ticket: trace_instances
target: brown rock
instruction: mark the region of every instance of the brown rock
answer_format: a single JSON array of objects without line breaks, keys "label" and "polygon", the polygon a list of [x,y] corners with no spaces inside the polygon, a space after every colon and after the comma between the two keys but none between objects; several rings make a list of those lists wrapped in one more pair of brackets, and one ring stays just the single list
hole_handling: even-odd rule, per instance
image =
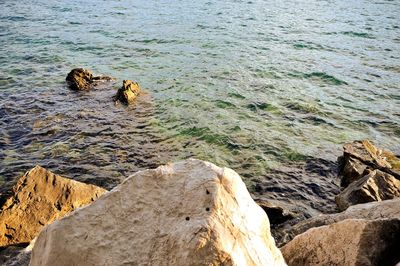
[{"label": "brown rock", "polygon": [[379,170],[374,170],[369,174],[358,180],[352,183],[344,190],[340,194],[335,197],[336,202],[340,210],[345,210],[351,205],[375,201],[381,201],[398,197],[400,197],[400,181],[393,176],[387,173],[383,172]]},{"label": "brown rock", "polygon": [[0,246],[3,246],[20,243],[28,243],[38,234],[42,227],[80,207],[90,203],[107,191],[95,186],[82,183],[56,175],[39,166],[36,166],[21,177],[14,186],[12,196],[9,197],[1,208],[0,217]]},{"label": "brown rock", "polygon": [[119,89],[115,97],[113,98],[117,101],[119,101],[125,104],[131,104],[136,98],[139,94],[141,90],[141,89],[138,83],[130,80],[124,80],[123,82],[123,86]]},{"label": "brown rock", "polygon": [[128,178],[121,184],[89,206],[76,211],[70,215],[47,226],[39,235],[32,252],[31,266],[62,265],[220,265],[286,265],[270,234],[268,217],[264,212],[252,199],[239,175],[227,168],[220,168],[210,163],[197,160],[187,160],[182,162],[162,166],[156,169],[139,172]]},{"label": "brown rock", "polygon": [[362,220],[350,219],[326,226],[311,229],[302,234],[297,236],[290,242],[281,248],[284,257],[289,266],[294,265],[313,265],[374,265],[378,266],[383,265],[395,265],[400,259],[400,254],[397,249],[400,247],[400,219]]},{"label": "brown rock", "polygon": [[339,160],[341,167],[339,175],[341,175],[342,176],[341,181],[341,185],[342,187],[346,187],[351,183],[359,179],[365,175],[368,170],[367,169],[368,166],[359,160],[352,157],[349,154],[345,154],[345,155],[339,158]]},{"label": "brown rock", "polygon": [[69,87],[73,90],[86,90],[92,88],[93,84],[93,74],[89,71],[85,69],[81,68],[78,68],[71,70],[71,72],[67,75],[66,80]]},{"label": "brown rock", "polygon": [[382,155],[382,151],[374,146],[370,141],[366,140],[356,141],[352,143],[345,144],[343,148],[345,154],[349,154],[353,157],[358,159],[362,162],[368,165],[374,165],[378,168],[391,168],[391,166]]},{"label": "brown rock", "polygon": [[114,80],[114,78],[107,76],[93,76],[93,74],[88,70],[81,68],[76,68],[72,70],[71,70],[69,74],[67,75],[66,80],[68,85],[70,89],[75,90],[87,90],[93,88],[93,86],[97,85],[99,81],[109,81]]},{"label": "brown rock", "polygon": [[372,220],[386,218],[395,218],[400,219],[400,198],[396,198],[396,199],[377,202],[373,202],[361,204],[354,205],[349,207],[346,211],[340,213],[330,214],[324,214],[316,216],[306,220],[284,229],[278,237],[278,241],[279,245],[285,244],[291,240],[296,236],[307,231],[308,229],[322,226],[327,225],[348,219],[361,219]]}]

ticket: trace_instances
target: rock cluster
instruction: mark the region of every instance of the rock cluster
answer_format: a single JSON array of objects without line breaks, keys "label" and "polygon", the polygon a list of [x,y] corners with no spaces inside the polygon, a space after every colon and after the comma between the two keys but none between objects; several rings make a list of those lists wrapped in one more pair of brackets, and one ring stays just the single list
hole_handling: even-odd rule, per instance
[{"label": "rock cluster", "polygon": [[218,167],[210,163],[197,160],[188,160],[181,162],[162,166],[154,170],[148,170],[136,173],[111,191],[90,205],[75,212],[70,215],[47,226],[39,235],[33,250],[30,265],[193,265],[286,265],[270,233],[268,217],[252,199],[240,177],[233,170]]},{"label": "rock cluster", "polygon": [[11,195],[5,202],[1,208],[0,215],[0,247],[2,247],[14,244],[28,243],[37,236],[42,227],[80,207],[90,203],[107,191],[104,189],[65,178],[54,174],[39,166],[36,167],[24,174],[17,182],[12,189]]},{"label": "rock cluster", "polygon": [[[70,89],[79,91],[82,90],[87,90],[91,89],[101,81],[110,81],[115,79],[107,76],[95,76],[88,70],[81,68],[75,68],[70,71],[66,78],[67,84]],[[134,102],[137,97],[141,91],[141,89],[138,83],[131,80],[123,80],[123,84],[121,88],[120,87],[114,97],[114,101],[118,101],[124,104],[128,105]]]},{"label": "rock cluster", "polygon": [[345,188],[335,199],[340,210],[344,210],[351,205],[375,201],[380,201],[400,197],[400,160],[389,151],[383,151],[375,147],[372,143],[367,140],[357,141],[344,145],[344,154],[340,159],[340,165],[341,185]]},{"label": "rock cluster", "polygon": [[346,211],[336,214],[320,215],[301,222],[293,226],[286,228],[280,232],[279,243],[286,243],[281,249],[286,261],[290,265],[395,265],[400,262],[400,254],[397,250],[400,246],[400,202],[399,159],[390,152],[379,150],[371,142],[364,140],[351,143],[344,145],[344,154],[340,159],[340,168],[341,184],[345,189],[335,198],[339,209]]},{"label": "rock cluster", "polygon": [[115,101],[119,101],[127,105],[132,103],[140,93],[141,89],[138,83],[130,80],[124,80],[123,83],[122,87],[118,90],[116,96],[115,94],[114,99]]},{"label": "rock cluster", "polygon": [[400,246],[400,219],[378,219],[374,220],[356,219],[348,219],[329,225],[313,228],[296,237],[281,249],[288,265],[394,265],[400,261],[400,253],[397,251]]},{"label": "rock cluster", "polygon": [[322,214],[300,222],[294,225],[284,229],[281,233],[279,241],[282,245],[292,240],[296,236],[301,234],[312,228],[328,225],[342,221],[348,219],[359,219],[372,220],[385,218],[389,219],[393,219],[395,218],[400,219],[400,197],[392,200],[387,200],[380,202],[373,202],[351,206],[347,210],[343,212],[331,214]]}]

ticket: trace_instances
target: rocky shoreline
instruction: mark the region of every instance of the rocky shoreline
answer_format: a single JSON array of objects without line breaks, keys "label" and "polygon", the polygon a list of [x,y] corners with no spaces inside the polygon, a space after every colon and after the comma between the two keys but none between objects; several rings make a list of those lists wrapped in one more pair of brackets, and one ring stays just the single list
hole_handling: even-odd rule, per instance
[{"label": "rocky shoreline", "polygon": [[4,265],[71,265],[115,265],[145,263],[160,265],[170,264],[183,265],[190,260],[195,265],[393,265],[400,262],[400,256],[397,251],[400,244],[400,204],[399,159],[388,151],[380,151],[368,140],[344,144],[344,154],[339,159],[342,190],[336,197],[338,208],[341,212],[315,216],[308,219],[290,211],[284,202],[269,200],[267,193],[263,198],[251,197],[240,177],[233,170],[218,167],[210,163],[197,160],[188,160],[136,173],[108,193],[103,189],[58,176],[38,166],[29,171],[18,180],[3,205],[0,214],[0,262]]},{"label": "rocky shoreline", "polygon": [[[75,181],[55,174],[39,166],[33,168],[20,177],[14,185],[2,188],[0,196],[0,264],[5,265],[165,265],[269,265],[400,265],[400,225],[400,159],[390,151],[381,150],[366,139],[345,144],[336,169],[328,162],[321,160],[310,161],[302,166],[303,170],[291,173],[295,175],[306,175],[314,192],[318,194],[325,193],[326,202],[315,203],[318,209],[326,209],[325,215],[313,213],[304,208],[301,197],[296,201],[275,200],[269,194],[277,189],[259,181],[250,194],[239,174],[228,168],[221,168],[209,162],[193,159],[186,160],[135,173],[110,191],[96,186]],[[113,78],[105,76],[95,76],[88,70],[78,68],[71,70],[66,79],[69,88],[75,91],[92,89],[101,82],[111,82]],[[141,93],[140,84],[130,80],[124,80],[122,86],[112,98],[115,103],[133,104]],[[322,191],[312,178],[323,178],[332,185]],[[269,177],[278,181],[283,176],[278,170]],[[337,208],[323,204],[336,201]]]}]

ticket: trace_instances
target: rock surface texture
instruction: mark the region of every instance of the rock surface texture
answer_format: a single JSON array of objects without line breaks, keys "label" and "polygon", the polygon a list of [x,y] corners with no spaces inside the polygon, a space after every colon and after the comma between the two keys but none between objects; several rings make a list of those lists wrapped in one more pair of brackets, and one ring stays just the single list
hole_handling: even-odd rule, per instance
[{"label": "rock surface texture", "polygon": [[81,68],[76,68],[72,70],[71,70],[69,74],[67,75],[66,80],[68,85],[70,89],[75,90],[86,90],[90,89],[99,81],[108,81],[113,80],[113,78],[105,76],[95,76],[88,70]]},{"label": "rock surface texture", "polygon": [[189,160],[163,166],[156,169],[139,172],[128,178],[121,184],[95,202],[48,226],[41,232],[34,247],[30,266],[47,265],[220,265],[285,265],[283,258],[270,233],[268,217],[264,212],[251,198],[242,180],[233,170],[218,167],[210,163],[197,160]]},{"label": "rock surface texture", "polygon": [[113,98],[117,101],[119,101],[125,104],[131,104],[136,98],[139,94],[141,90],[141,89],[138,83],[130,80],[124,80],[122,86],[118,91],[115,97]]},{"label": "rock surface texture", "polygon": [[1,247],[13,244],[28,243],[39,234],[42,227],[80,207],[90,203],[107,191],[104,189],[65,178],[54,174],[39,166],[36,166],[21,177],[13,187],[12,196],[9,197],[1,208],[0,217],[0,245]]},{"label": "rock surface texture", "polygon": [[367,140],[357,141],[351,143],[345,144],[343,148],[344,152],[343,156],[339,158],[340,166],[339,174],[341,177],[341,186],[345,188],[336,198],[336,202],[340,210],[344,210],[351,205],[373,201],[378,201],[395,198],[400,196],[400,160],[394,154],[389,151],[383,151],[375,147],[372,143]]},{"label": "rock surface texture", "polygon": [[400,197],[392,200],[387,200],[379,202],[373,202],[351,206],[345,211],[340,213],[319,215],[311,218],[307,220],[301,222],[293,226],[288,227],[281,231],[279,236],[277,237],[280,244],[284,244],[292,240],[295,236],[303,233],[312,228],[331,224],[342,221],[348,219],[359,219],[372,220],[385,218],[390,219],[400,219]]},{"label": "rock surface texture", "polygon": [[372,172],[358,180],[352,183],[335,198],[336,202],[338,206],[339,210],[346,210],[349,206],[357,204],[375,201],[381,201],[398,197],[400,197],[400,181],[393,176],[387,173],[383,172],[379,170],[373,170]]},{"label": "rock surface texture", "polygon": [[302,234],[297,236],[290,242],[280,249],[289,265],[355,265],[395,265],[400,259],[400,254],[398,251],[400,244],[400,219],[383,219],[373,220],[349,219],[326,226],[311,229]]}]

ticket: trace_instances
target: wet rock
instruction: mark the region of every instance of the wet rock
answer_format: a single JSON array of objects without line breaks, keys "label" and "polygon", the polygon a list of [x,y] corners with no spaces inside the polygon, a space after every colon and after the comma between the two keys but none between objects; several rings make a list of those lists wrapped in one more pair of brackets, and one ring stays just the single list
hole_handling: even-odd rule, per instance
[{"label": "wet rock", "polygon": [[130,80],[124,80],[122,86],[118,91],[114,98],[115,101],[119,101],[125,104],[131,104],[136,98],[139,94],[141,90],[141,89],[138,83]]},{"label": "wet rock", "polygon": [[88,70],[81,68],[76,68],[72,70],[71,70],[69,74],[67,75],[66,80],[68,85],[70,89],[75,90],[86,90],[90,89],[98,83],[96,82],[103,81],[110,81],[114,79],[112,77],[104,76],[93,76],[93,74]]},{"label": "wet rock", "polygon": [[0,214],[0,246],[5,246],[20,243],[28,243],[35,237],[44,226],[80,207],[90,203],[106,192],[104,189],[91,185],[85,184],[56,175],[39,166],[36,166],[21,177],[17,182],[12,189],[12,193],[2,206]]},{"label": "wet rock", "polygon": [[93,87],[93,74],[89,71],[85,69],[81,68],[77,68],[72,70],[71,71],[68,75],[67,74],[66,80],[69,87],[73,90],[87,90]]},{"label": "wet rock", "polygon": [[279,247],[291,240],[296,236],[301,234],[312,228],[327,225],[348,219],[361,219],[372,220],[384,218],[390,219],[395,218],[400,219],[400,197],[392,200],[387,200],[379,202],[373,202],[351,206],[345,211],[340,213],[319,215],[298,223],[292,226],[289,226],[280,231],[280,234],[277,238],[277,243]]},{"label": "wet rock", "polygon": [[345,210],[351,205],[375,201],[381,201],[398,197],[400,197],[400,181],[393,176],[387,173],[383,172],[379,170],[374,170],[367,175],[356,181],[352,183],[344,190],[340,194],[335,197],[336,202],[340,210]]},{"label": "wet rock", "polygon": [[400,219],[394,219],[363,220],[359,219],[348,219],[333,224],[311,229],[297,236],[290,242],[281,248],[282,253],[288,265],[374,265],[395,265],[400,259],[400,254],[398,251],[400,244]]},{"label": "wet rock", "polygon": [[179,163],[165,165],[153,170],[141,171],[128,178],[121,184],[92,204],[75,212],[68,216],[47,226],[39,235],[32,253],[31,266],[44,265],[160,265],[192,265],[286,265],[270,234],[268,217],[252,199],[240,177],[233,170],[218,167],[210,163],[197,160],[187,160]]}]

